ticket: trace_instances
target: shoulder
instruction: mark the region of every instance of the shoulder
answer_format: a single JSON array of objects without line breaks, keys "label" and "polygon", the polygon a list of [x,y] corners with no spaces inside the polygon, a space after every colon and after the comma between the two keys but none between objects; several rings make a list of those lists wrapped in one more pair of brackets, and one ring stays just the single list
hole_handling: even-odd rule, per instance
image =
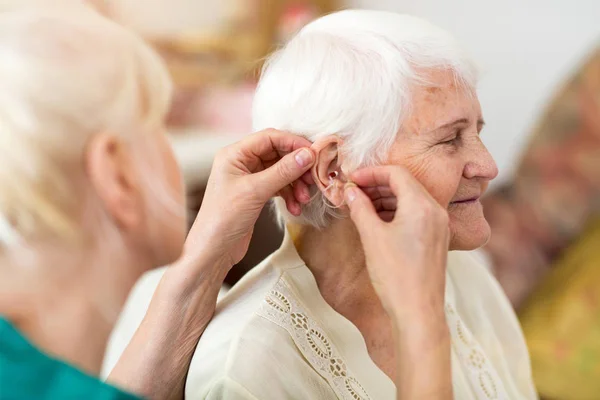
[{"label": "shoulder", "polygon": [[265,316],[265,309],[274,289],[283,278],[284,273],[276,267],[268,259],[232,289],[219,304],[213,319],[205,331],[198,345],[190,366],[186,383],[186,399],[197,399],[212,398],[212,394],[230,390],[232,395],[214,398],[236,398],[239,391],[260,399],[311,398],[314,394],[305,392],[312,379],[316,379],[311,367],[307,364],[287,330],[275,321]]},{"label": "shoulder", "polygon": [[40,350],[6,321],[0,318],[0,347],[0,399],[48,399],[61,398],[109,400],[134,400],[139,398],[102,382],[96,378],[83,372],[71,365],[59,359],[50,356]]},{"label": "shoulder", "polygon": [[[132,289],[123,308],[109,339],[101,371],[101,376],[105,378],[108,376],[132,338],[145,316],[155,291],[165,272],[168,267],[163,267],[148,272],[141,277]],[[222,290],[218,297],[220,297],[226,293]]]},{"label": "shoulder", "polygon": [[272,267],[269,258],[248,273],[218,304],[213,318],[205,330],[193,356],[186,384],[186,398],[205,398],[214,388],[233,383],[243,387],[244,380],[236,379],[236,372],[245,369],[248,362],[260,364],[262,368],[268,354],[259,352],[257,349],[267,347],[266,337],[270,343],[282,338],[277,329],[260,316],[260,310],[267,296],[281,277],[280,271]]},{"label": "shoulder", "polygon": [[153,295],[167,267],[163,267],[149,272],[145,274],[140,278],[131,291],[117,322],[109,339],[101,372],[101,377],[107,377],[117,362],[123,352],[130,341],[145,315]]},{"label": "shoulder", "polygon": [[522,336],[520,325],[514,310],[504,291],[489,269],[469,252],[459,251],[453,251],[448,254],[448,285],[452,287],[452,300],[463,312],[465,321],[474,326],[484,324],[501,327],[501,332],[510,330],[511,334]]},{"label": "shoulder", "polygon": [[[512,394],[511,398],[536,398],[532,377],[529,354],[523,333],[516,314],[503,290],[488,268],[481,264],[467,252],[450,252],[448,260],[448,285],[453,287],[450,301],[454,306],[460,318],[460,323],[464,324],[476,341],[481,347],[507,389]],[[457,330],[458,337],[462,339],[465,332],[458,332],[458,327],[452,325],[450,329]]]},{"label": "shoulder", "polygon": [[448,255],[448,276],[452,282],[456,292],[456,296],[460,297],[487,294],[486,298],[507,308],[513,314],[511,305],[495,277],[493,276],[490,266],[485,264],[485,260],[482,255],[471,252],[461,251],[451,251]]},{"label": "shoulder", "polygon": [[[256,312],[244,319],[243,326],[232,326],[234,333],[230,334],[221,322],[232,322],[215,320],[214,331],[205,333],[200,342],[191,363],[186,382],[186,398],[192,400],[210,398],[215,393],[220,393],[233,387],[236,394],[241,390],[245,393],[263,400],[270,399],[297,398],[297,393],[301,393],[304,387],[314,375],[286,330],[278,325],[264,318]],[[311,398],[311,396],[300,396],[300,398]],[[230,398],[226,396],[218,399]]]}]

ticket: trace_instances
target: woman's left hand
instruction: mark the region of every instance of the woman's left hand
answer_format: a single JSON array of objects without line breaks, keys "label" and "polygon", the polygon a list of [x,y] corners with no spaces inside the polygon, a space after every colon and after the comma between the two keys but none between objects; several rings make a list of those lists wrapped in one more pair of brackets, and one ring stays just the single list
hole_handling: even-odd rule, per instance
[{"label": "woman's left hand", "polygon": [[222,254],[224,258],[220,261],[231,267],[242,259],[247,251],[254,226],[265,204],[273,197],[279,195],[285,200],[288,211],[295,216],[301,213],[301,204],[306,203],[310,200],[309,185],[314,183],[309,172],[315,157],[310,149],[311,142],[304,138],[288,133],[275,130],[266,130],[251,135],[239,142],[223,149],[216,156],[200,210],[188,237],[184,253],[184,257],[194,257],[197,249],[203,249],[209,243],[213,252]]},{"label": "woman's left hand", "polygon": [[170,399],[183,399],[186,376],[196,345],[214,312],[218,293],[229,269],[245,255],[258,215],[272,196],[279,195],[285,199],[289,211],[297,216],[300,212],[300,204],[309,201],[309,185],[313,183],[308,171],[315,160],[308,140],[285,132],[267,130],[252,135],[239,142],[220,151],[215,160],[201,208],[190,232],[181,259],[167,269],[155,292],[145,317],[108,379],[112,383],[149,398]]}]

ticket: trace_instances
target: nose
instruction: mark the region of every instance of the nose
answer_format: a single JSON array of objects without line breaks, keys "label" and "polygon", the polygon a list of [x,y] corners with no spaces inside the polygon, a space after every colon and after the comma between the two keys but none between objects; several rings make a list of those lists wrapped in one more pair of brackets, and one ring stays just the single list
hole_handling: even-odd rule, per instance
[{"label": "nose", "polygon": [[469,153],[469,156],[463,172],[464,177],[468,179],[479,178],[488,181],[494,179],[498,174],[498,168],[493,158],[479,137],[477,137],[476,142]]}]

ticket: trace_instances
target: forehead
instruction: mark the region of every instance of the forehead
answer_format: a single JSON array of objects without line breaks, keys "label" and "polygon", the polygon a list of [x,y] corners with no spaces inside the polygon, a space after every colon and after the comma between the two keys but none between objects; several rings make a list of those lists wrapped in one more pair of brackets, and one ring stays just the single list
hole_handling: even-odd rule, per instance
[{"label": "forehead", "polygon": [[427,81],[427,85],[414,86],[412,90],[411,105],[411,111],[404,123],[405,127],[415,132],[419,132],[437,127],[442,122],[464,118],[474,123],[481,119],[481,106],[474,90],[461,86],[457,81],[453,73],[449,71],[429,71],[425,74]]}]

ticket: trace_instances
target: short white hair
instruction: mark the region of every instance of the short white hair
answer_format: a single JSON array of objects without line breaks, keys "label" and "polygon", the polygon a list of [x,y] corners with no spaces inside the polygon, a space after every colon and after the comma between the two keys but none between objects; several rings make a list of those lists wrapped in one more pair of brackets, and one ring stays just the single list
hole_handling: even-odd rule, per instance
[{"label": "short white hair", "polygon": [[[362,166],[374,165],[384,162],[400,128],[403,119],[410,111],[410,87],[414,85],[430,85],[426,78],[426,70],[441,69],[452,71],[457,83],[466,88],[475,89],[477,76],[474,65],[450,34],[426,21],[412,16],[382,11],[360,10],[345,10],[322,17],[307,25],[284,47],[273,54],[265,65],[255,96],[253,108],[253,130],[273,128],[304,136],[313,141],[329,135],[337,135],[345,141],[340,150],[346,159],[348,172]],[[302,216],[291,217],[280,198],[274,202],[281,222],[291,221],[324,228],[336,214],[334,210],[326,206],[323,194],[315,193],[314,199],[302,208]]]},{"label": "short white hair", "polygon": [[107,131],[131,140],[135,134],[147,133],[161,128],[171,100],[171,81],[164,65],[157,55],[137,36],[86,7],[71,1],[43,5],[15,6],[0,13],[0,185],[0,245],[6,247],[16,240],[20,243],[32,238],[48,237],[59,238],[81,235],[81,212],[85,213],[80,183],[74,176],[83,174],[83,156],[86,144],[94,134]]}]

